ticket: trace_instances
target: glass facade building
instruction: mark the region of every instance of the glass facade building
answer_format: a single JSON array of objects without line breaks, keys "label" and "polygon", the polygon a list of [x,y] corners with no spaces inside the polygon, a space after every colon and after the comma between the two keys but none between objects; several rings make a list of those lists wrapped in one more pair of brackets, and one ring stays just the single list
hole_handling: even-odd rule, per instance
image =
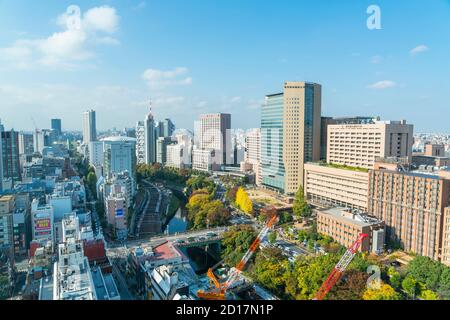
[{"label": "glass facade building", "polygon": [[268,188],[284,193],[285,177],[285,170],[283,160],[283,118],[284,96],[281,92],[280,94],[270,95],[266,97],[265,103],[262,107],[261,124],[261,165],[262,185]]}]

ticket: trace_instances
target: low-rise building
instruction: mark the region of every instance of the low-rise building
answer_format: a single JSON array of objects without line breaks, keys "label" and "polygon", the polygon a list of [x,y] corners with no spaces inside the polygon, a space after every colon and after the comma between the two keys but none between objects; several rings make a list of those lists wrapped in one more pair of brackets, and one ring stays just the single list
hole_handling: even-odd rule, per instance
[{"label": "low-rise building", "polygon": [[360,248],[360,251],[364,252],[381,253],[384,248],[384,223],[374,217],[368,216],[367,214],[358,212],[358,210],[342,208],[343,207],[336,207],[324,210],[317,210],[317,231],[322,234],[332,237],[338,243],[346,247],[350,247],[356,240],[360,234],[366,234],[369,236],[364,239]]},{"label": "low-rise building", "polygon": [[150,274],[151,290],[147,296],[148,300],[173,300],[177,298],[185,300],[189,299],[189,282],[190,280],[183,270],[175,271],[175,268],[172,266],[163,265],[153,269]]},{"label": "low-rise building", "polygon": [[165,242],[155,247],[149,246],[143,246],[132,250],[128,258],[128,264],[127,268],[131,276],[136,283],[138,293],[143,295],[149,292],[151,287],[150,274],[156,268],[163,265],[173,266],[175,271],[184,264],[189,262],[186,256],[170,242]]}]

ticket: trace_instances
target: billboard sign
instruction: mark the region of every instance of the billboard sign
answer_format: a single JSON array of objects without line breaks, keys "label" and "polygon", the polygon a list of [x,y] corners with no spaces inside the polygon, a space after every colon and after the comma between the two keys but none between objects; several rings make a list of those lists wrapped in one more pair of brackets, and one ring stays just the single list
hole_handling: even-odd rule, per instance
[{"label": "billboard sign", "polygon": [[48,217],[47,219],[40,219],[36,221],[35,222],[35,230],[38,231],[46,231],[51,229],[51,221]]},{"label": "billboard sign", "polygon": [[123,217],[124,215],[124,211],[121,207],[121,209],[116,209],[116,217]]}]

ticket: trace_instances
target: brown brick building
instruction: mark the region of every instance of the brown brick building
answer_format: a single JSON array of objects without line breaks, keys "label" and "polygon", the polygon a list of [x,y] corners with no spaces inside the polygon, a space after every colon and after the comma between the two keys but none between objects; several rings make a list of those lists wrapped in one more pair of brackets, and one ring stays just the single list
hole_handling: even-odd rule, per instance
[{"label": "brown brick building", "polygon": [[[374,170],[370,170],[369,176],[368,209],[369,213],[384,221],[386,225],[386,240],[400,245],[405,250],[450,264],[450,260],[443,261],[443,252],[446,252],[446,260],[450,255],[447,248],[442,248],[445,244],[449,245],[450,238],[444,242],[444,221],[448,220],[450,210],[445,208],[450,207],[450,171],[410,171],[397,164],[378,161],[375,165]],[[450,227],[450,220],[446,227]]]}]

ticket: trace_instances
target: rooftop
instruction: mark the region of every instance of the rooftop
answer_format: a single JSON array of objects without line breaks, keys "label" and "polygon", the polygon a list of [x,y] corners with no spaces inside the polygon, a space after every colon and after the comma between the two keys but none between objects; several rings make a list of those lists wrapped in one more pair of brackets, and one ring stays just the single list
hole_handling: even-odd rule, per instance
[{"label": "rooftop", "polygon": [[362,172],[368,172],[369,170],[365,168],[351,166],[338,164],[322,162],[312,162],[309,164],[313,164],[325,167],[333,168],[338,169],[348,170]]},{"label": "rooftop", "polygon": [[377,219],[359,211],[341,207],[334,207],[329,209],[323,210],[319,210],[319,212],[325,214],[330,215],[340,220],[350,221],[355,224],[362,227],[366,227],[375,224],[381,223],[381,221]]},{"label": "rooftop", "polygon": [[158,261],[174,259],[179,257],[184,260],[184,255],[170,242],[165,242],[161,244],[154,247],[150,246],[150,245],[138,247],[131,251],[136,256],[138,260],[154,261]]}]

